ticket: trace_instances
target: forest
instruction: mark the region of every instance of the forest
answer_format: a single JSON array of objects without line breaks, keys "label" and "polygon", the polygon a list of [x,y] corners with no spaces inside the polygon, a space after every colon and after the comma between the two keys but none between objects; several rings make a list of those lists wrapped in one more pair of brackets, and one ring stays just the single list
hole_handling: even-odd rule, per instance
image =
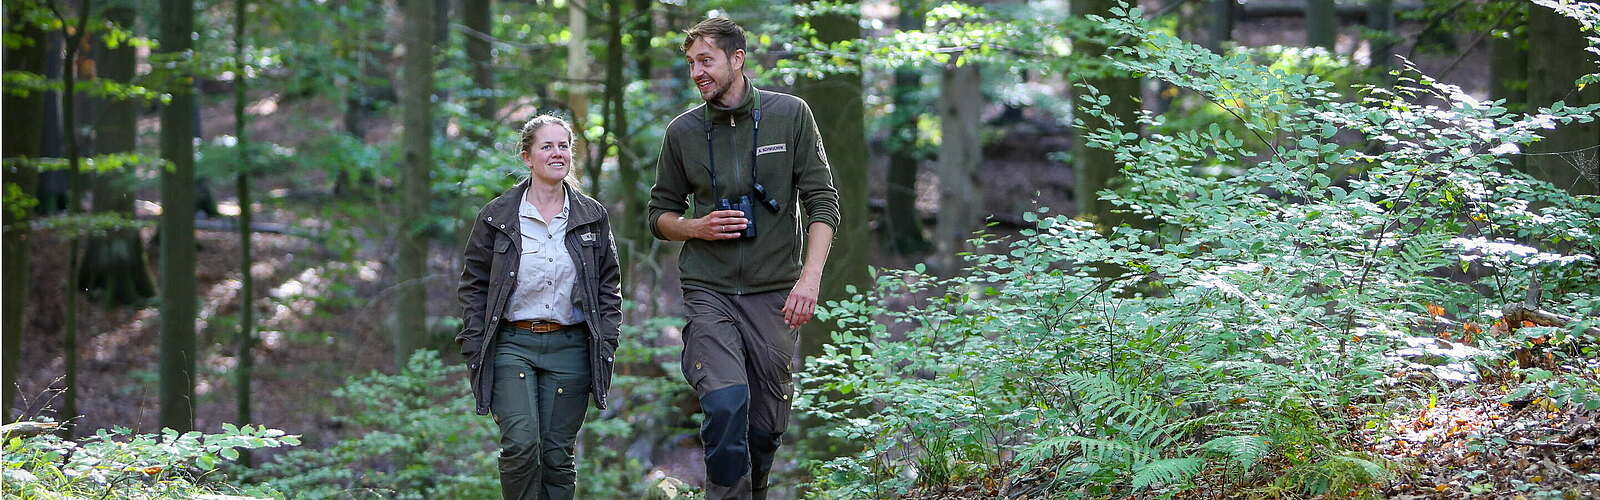
[{"label": "forest", "polygon": [[746,30],[742,75],[757,88],[796,96],[809,106],[839,208],[828,249],[814,318],[800,328],[792,364],[793,403],[771,471],[769,497],[781,499],[1152,498],[1595,498],[1600,495],[1600,43],[1600,2],[1590,0],[824,0],[7,0],[3,7],[3,378],[0,496],[8,498],[500,498],[502,489],[500,416],[478,415],[458,334],[475,328],[461,295],[480,208],[531,176],[522,124],[547,113],[572,124],[569,183],[607,213],[622,305],[607,404],[587,407],[574,448],[576,498],[711,499],[707,401],[688,380],[690,244],[654,235],[652,186],[676,154],[667,124],[705,103],[685,32],[706,18],[728,17]]}]

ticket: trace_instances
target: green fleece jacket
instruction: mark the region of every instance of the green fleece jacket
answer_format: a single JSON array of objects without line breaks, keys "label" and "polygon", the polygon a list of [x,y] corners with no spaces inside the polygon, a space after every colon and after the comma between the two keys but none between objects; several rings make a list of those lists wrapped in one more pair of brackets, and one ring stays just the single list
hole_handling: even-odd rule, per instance
[{"label": "green fleece jacket", "polygon": [[[776,214],[764,206],[754,205],[757,237],[712,241],[693,239],[686,241],[679,258],[682,285],[729,294],[758,293],[792,288],[799,276],[804,252],[804,231],[815,221],[837,228],[840,217],[838,199],[826,154],[812,113],[806,102],[795,96],[756,89],[747,83],[744,102],[728,110],[707,102],[681,114],[669,123],[659,157],[647,220],[654,237],[665,239],[656,223],[661,215],[672,211],[693,219],[715,210],[717,199],[752,195],[751,153],[755,147],[755,177],[781,206]],[[760,107],[759,137],[751,137],[755,126],[752,111]],[[707,115],[711,121],[711,151],[707,149]],[[710,169],[715,169],[717,192],[713,192]],[[713,154],[717,165],[708,165]]]}]

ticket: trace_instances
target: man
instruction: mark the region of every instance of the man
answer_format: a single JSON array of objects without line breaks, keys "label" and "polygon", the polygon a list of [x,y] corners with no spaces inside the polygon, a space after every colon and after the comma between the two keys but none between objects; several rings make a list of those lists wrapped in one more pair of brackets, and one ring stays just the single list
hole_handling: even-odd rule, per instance
[{"label": "man", "polygon": [[707,499],[765,498],[772,462],[789,418],[793,393],[792,366],[798,347],[798,327],[812,319],[824,264],[839,217],[838,196],[809,105],[795,96],[755,89],[743,74],[746,58],[744,30],[729,19],[713,17],[688,30],[682,48],[688,60],[691,80],[706,102],[674,118],[665,135],[649,206],[648,223],[656,238],[685,242],[679,259],[688,324],[684,331],[683,373],[697,395],[706,418],[700,434],[706,449]]}]

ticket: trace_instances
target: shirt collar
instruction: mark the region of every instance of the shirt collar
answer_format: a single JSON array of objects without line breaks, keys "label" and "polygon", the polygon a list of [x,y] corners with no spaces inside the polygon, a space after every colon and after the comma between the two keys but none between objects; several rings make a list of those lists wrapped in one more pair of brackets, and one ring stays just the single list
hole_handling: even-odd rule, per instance
[{"label": "shirt collar", "polygon": [[566,219],[569,215],[571,204],[571,197],[570,193],[564,193],[563,206],[556,216],[549,221],[545,221],[542,215],[536,207],[526,200],[525,195],[520,201],[518,212],[520,216],[535,219],[548,225],[556,221]]}]

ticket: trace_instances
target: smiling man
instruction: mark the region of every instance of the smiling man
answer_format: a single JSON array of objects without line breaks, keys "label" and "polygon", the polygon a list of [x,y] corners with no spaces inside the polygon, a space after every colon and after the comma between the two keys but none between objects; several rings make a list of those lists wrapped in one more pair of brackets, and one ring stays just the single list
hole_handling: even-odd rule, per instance
[{"label": "smiling man", "polygon": [[682,47],[688,63],[689,77],[705,102],[673,119],[665,135],[649,206],[648,223],[656,238],[685,242],[679,260],[687,322],[684,332],[683,373],[698,397],[705,416],[701,434],[706,453],[707,499],[765,499],[771,465],[789,419],[793,394],[792,375],[800,327],[813,317],[825,260],[839,219],[838,199],[827,158],[809,106],[795,96],[754,88],[743,73],[746,57],[744,31],[726,18],[711,18],[688,29]]}]

